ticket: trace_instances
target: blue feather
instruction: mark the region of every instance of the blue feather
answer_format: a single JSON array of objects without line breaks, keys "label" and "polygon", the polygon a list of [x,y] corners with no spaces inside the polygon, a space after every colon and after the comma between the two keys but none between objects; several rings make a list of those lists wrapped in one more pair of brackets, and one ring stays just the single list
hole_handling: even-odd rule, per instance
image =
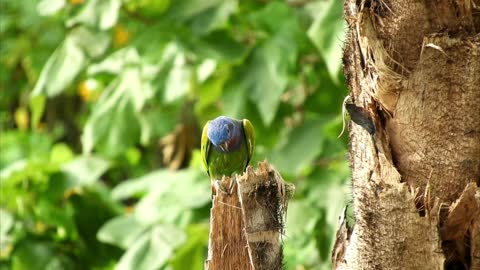
[{"label": "blue feather", "polygon": [[[208,128],[207,135],[210,141],[216,149],[222,152],[229,152],[237,149],[243,140],[244,135],[243,134],[242,122],[225,116],[220,116],[209,122]],[[229,149],[222,148],[222,144],[226,143],[229,145]]]}]

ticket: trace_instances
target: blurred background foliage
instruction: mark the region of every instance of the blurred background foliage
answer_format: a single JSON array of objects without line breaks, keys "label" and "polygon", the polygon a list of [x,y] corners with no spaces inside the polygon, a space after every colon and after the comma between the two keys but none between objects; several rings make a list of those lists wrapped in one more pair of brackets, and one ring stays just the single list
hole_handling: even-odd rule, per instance
[{"label": "blurred background foliage", "polygon": [[344,206],[349,172],[346,160],[346,138],[336,138],[341,129],[341,102],[346,93],[340,69],[344,25],[342,17],[342,1],[194,0],[171,1],[167,0],[0,0],[0,36],[1,40],[0,91],[0,269],[202,269],[207,250],[210,201],[210,182],[202,167],[199,155],[200,129],[206,121],[220,115],[250,119],[256,128],[257,144],[254,162],[267,159],[280,171],[285,179],[296,184],[296,193],[289,206],[284,239],[285,269],[330,269],[330,255],[338,216]]}]

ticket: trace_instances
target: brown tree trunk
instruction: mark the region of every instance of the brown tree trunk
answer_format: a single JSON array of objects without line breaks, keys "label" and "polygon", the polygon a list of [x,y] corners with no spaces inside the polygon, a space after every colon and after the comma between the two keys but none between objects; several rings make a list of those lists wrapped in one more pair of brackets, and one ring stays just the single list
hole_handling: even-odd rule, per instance
[{"label": "brown tree trunk", "polygon": [[347,105],[353,121],[350,125],[350,158],[352,166],[354,225],[351,229],[344,224],[339,229],[332,259],[335,269],[480,269],[480,4],[480,0],[462,1],[362,0],[345,0],[345,15],[349,30],[344,53],[344,70],[353,104]]},{"label": "brown tree trunk", "polygon": [[285,182],[277,171],[265,161],[258,164],[258,168],[254,171],[250,166],[243,175],[233,178],[225,177],[217,183],[219,185],[217,194],[213,197],[210,222],[210,232],[208,257],[205,263],[205,270],[281,270],[283,266],[282,242],[280,238],[284,229],[284,218],[286,214],[288,202],[294,191],[294,186]]}]

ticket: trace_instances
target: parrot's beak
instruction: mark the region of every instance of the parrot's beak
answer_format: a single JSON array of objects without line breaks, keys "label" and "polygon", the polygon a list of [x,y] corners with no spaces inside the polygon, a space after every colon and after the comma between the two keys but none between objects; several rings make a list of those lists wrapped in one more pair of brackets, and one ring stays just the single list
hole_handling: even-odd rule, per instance
[{"label": "parrot's beak", "polygon": [[225,152],[228,152],[228,143],[227,141],[219,145],[221,149]]}]

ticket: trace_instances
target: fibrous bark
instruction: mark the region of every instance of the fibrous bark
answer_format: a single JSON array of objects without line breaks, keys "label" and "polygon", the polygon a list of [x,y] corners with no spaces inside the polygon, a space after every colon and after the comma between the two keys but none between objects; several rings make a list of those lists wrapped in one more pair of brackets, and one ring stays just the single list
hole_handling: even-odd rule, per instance
[{"label": "fibrous bark", "polygon": [[280,238],[283,232],[284,222],[283,218],[286,214],[288,201],[292,194],[294,189],[293,185],[285,183],[278,172],[273,169],[267,162],[261,162],[255,171],[249,166],[245,174],[233,178],[225,177],[218,183],[217,194],[213,198],[210,223],[210,233],[208,258],[205,262],[205,270],[235,270],[239,269],[252,270],[277,270],[282,269],[283,263],[282,244]]},{"label": "fibrous bark", "polygon": [[[480,1],[416,1],[410,0],[388,1],[346,0],[345,13],[349,31],[344,54],[344,69],[354,110],[350,127],[350,158],[352,166],[353,201],[355,224],[353,228],[342,227],[337,236],[333,260],[336,269],[479,269],[480,221]],[[362,123],[374,123],[374,133]]]}]

